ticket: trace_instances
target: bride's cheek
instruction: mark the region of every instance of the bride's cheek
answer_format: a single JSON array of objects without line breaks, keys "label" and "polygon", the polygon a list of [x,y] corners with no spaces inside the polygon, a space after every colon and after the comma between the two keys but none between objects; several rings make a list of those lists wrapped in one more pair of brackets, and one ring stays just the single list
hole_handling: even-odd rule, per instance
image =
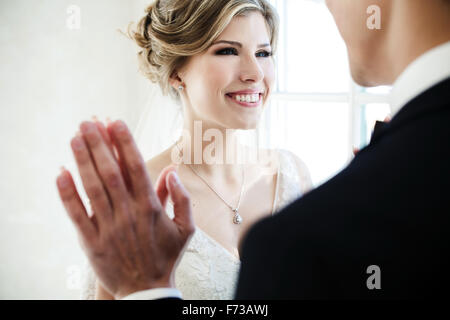
[{"label": "bride's cheek", "polygon": [[275,79],[276,75],[274,66],[273,62],[267,62],[263,67],[264,77],[268,87],[272,89],[275,83]]}]

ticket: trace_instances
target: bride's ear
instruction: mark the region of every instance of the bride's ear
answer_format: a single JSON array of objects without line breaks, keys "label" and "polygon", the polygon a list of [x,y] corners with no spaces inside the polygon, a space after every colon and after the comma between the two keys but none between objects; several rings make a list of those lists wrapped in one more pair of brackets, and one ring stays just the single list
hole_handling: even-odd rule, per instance
[{"label": "bride's ear", "polygon": [[183,84],[183,80],[182,80],[178,71],[174,71],[170,77],[169,80],[169,84],[176,90],[178,90],[179,86]]}]

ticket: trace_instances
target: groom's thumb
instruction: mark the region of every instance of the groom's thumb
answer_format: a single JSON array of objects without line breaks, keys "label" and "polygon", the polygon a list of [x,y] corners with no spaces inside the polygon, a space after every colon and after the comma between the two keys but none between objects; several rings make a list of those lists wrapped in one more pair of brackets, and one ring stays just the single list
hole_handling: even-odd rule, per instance
[{"label": "groom's thumb", "polygon": [[184,234],[188,237],[195,231],[195,226],[193,220],[191,208],[190,197],[187,191],[181,182],[176,172],[172,170],[167,176],[166,181],[167,187],[168,185],[169,194],[173,202],[174,208],[174,216],[173,220]]}]

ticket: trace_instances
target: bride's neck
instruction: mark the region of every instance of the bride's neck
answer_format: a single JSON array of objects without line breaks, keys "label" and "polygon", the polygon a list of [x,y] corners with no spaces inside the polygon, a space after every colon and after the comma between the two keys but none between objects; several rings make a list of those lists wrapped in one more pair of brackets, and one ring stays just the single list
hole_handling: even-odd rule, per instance
[{"label": "bride's neck", "polygon": [[237,130],[229,129],[204,123],[204,121],[185,122],[182,135],[174,147],[173,157],[176,153],[182,158],[175,162],[180,162],[194,169],[197,173],[216,181],[231,183],[242,180],[242,171],[244,167],[245,159],[245,147],[239,144],[237,137]]}]

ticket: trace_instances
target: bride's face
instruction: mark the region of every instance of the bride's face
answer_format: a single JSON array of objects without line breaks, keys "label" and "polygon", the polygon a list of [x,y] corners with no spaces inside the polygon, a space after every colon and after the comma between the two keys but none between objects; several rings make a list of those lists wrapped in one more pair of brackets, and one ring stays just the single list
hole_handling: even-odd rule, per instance
[{"label": "bride's face", "polygon": [[186,86],[182,94],[182,100],[191,119],[204,121],[213,126],[236,129],[248,129],[255,128],[274,86],[275,72],[268,28],[262,15],[258,12],[252,12],[245,16],[234,17],[227,27],[213,44],[205,52],[191,57],[178,74]]}]

